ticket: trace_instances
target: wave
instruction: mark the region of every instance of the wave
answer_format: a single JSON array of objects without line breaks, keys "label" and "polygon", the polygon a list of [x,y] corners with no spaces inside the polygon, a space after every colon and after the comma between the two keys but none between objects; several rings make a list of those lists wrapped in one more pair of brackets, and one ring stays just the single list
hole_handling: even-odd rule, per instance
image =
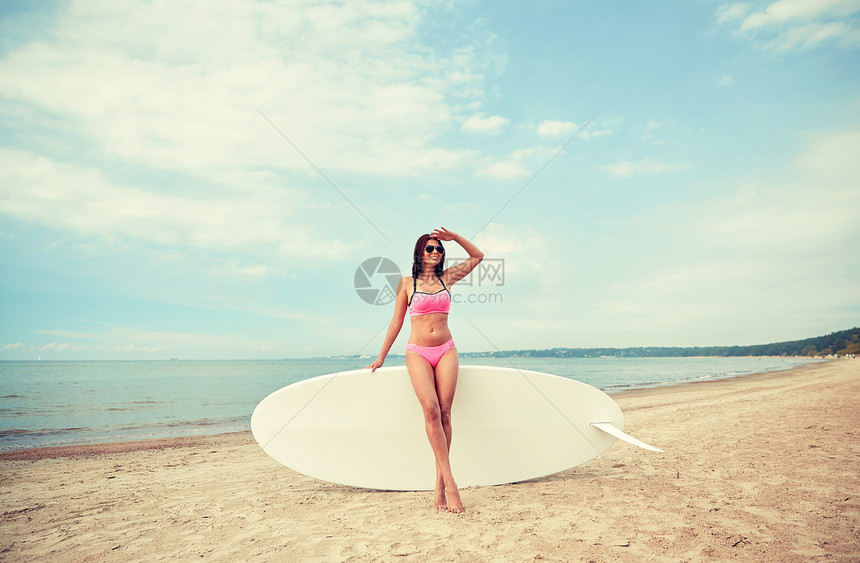
[{"label": "wave", "polygon": [[188,436],[218,434],[250,430],[250,416],[238,418],[206,419],[187,421],[169,421],[157,423],[105,428],[89,428],[81,427],[32,430],[34,429],[13,428],[0,431],[0,451],[6,451],[39,447],[48,447],[170,438]]},{"label": "wave", "polygon": [[611,393],[627,390],[656,388],[691,383],[729,379],[757,373],[764,373],[775,370],[748,369],[748,370],[717,372],[694,376],[662,379],[649,382],[643,382],[623,383],[608,385],[601,388],[604,392]]}]

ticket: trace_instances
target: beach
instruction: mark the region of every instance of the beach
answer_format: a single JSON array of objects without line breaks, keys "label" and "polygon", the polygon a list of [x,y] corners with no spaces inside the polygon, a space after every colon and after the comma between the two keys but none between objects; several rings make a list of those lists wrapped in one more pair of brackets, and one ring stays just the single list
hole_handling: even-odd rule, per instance
[{"label": "beach", "polygon": [[329,484],[300,475],[269,458],[246,432],[203,437],[23,450],[0,454],[0,561],[114,561],[176,559],[303,561],[694,561],[698,560],[783,561],[859,561],[860,553],[860,360],[835,360],[778,372],[614,394],[625,415],[627,432],[666,451],[659,455],[619,442],[598,458],[565,472],[524,483],[461,490],[467,513],[460,515],[432,511],[428,492],[383,492]]}]

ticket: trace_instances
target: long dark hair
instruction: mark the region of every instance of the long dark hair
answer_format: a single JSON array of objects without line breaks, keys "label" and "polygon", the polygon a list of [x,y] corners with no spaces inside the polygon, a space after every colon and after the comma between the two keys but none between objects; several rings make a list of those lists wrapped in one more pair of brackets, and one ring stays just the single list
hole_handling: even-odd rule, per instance
[{"label": "long dark hair", "polygon": [[[438,245],[442,246],[440,241],[429,234],[423,234],[416,242],[413,254],[412,276],[416,281],[423,270],[423,257],[426,246],[430,240],[435,240]],[[443,259],[435,265],[434,272],[437,277],[440,277],[444,271],[444,249],[443,251]]]}]

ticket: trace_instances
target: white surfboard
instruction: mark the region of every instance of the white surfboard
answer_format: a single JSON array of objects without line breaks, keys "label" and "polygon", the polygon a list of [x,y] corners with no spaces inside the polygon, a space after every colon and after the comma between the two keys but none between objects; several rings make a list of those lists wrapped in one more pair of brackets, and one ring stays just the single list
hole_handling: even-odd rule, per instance
[{"label": "white surfboard", "polygon": [[[376,372],[358,370],[319,376],[280,389],[264,399],[253,412],[251,423],[252,433],[265,452],[279,462],[303,474],[326,481],[358,487],[388,490],[432,490],[435,482],[435,461],[424,430],[423,413],[413,390],[405,366],[379,368]],[[606,393],[583,383],[545,373],[507,368],[462,365],[452,411],[453,440],[450,454],[452,469],[459,486],[493,485],[523,481],[553,474],[589,461],[607,450],[619,438],[636,441],[622,432],[625,418],[617,404]]]}]

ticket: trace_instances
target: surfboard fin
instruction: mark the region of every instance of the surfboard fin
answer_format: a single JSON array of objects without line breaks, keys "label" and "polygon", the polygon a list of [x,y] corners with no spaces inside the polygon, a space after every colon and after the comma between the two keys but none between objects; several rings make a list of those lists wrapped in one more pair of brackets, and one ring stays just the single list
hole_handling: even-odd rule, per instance
[{"label": "surfboard fin", "polygon": [[632,445],[654,452],[663,453],[663,450],[657,448],[643,442],[625,433],[610,422],[592,422],[591,425],[592,426],[615,437],[631,444]]}]

